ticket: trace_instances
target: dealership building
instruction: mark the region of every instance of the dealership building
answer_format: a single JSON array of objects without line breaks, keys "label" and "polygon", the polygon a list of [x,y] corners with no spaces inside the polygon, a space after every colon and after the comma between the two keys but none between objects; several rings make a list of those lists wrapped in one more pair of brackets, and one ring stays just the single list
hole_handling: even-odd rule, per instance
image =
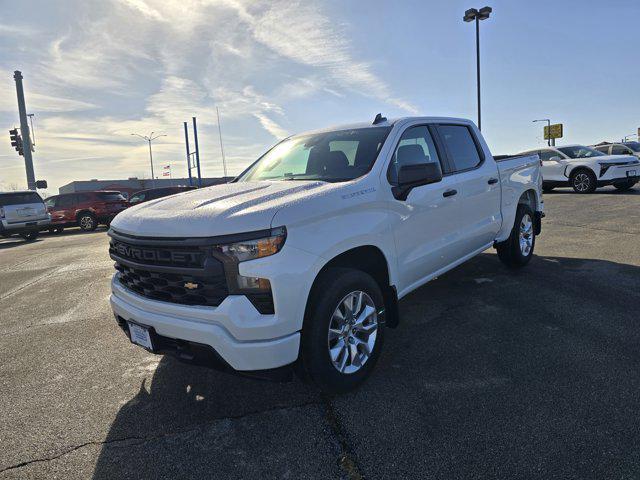
[{"label": "dealership building", "polygon": [[[151,188],[157,188],[171,186],[186,186],[190,185],[188,178],[139,179],[136,176],[131,178],[119,180],[100,180],[94,179],[86,181],[74,181],[60,187],[58,192],[61,194],[87,191],[108,190],[118,191],[124,194],[127,198],[132,194],[138,191]],[[214,178],[202,178],[202,187],[226,183],[232,180],[235,177],[216,177]],[[197,187],[197,179],[193,178],[191,183]]]}]

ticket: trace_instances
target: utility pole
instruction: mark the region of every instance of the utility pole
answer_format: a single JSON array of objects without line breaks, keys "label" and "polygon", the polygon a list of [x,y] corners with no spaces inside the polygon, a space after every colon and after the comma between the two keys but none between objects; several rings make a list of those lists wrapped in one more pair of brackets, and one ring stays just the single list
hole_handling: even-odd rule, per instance
[{"label": "utility pole", "polygon": [[22,81],[23,77],[20,71],[14,71],[14,78],[16,85],[17,98],[20,121],[20,128],[24,146],[24,155],[26,172],[28,189],[32,190],[36,190],[36,185],[32,154],[32,147],[28,122]]},{"label": "utility pole", "polygon": [[224,152],[222,139],[221,132],[220,118],[219,111],[218,107],[216,107],[217,118],[218,124],[219,136],[221,152],[222,156],[223,165],[223,169],[225,180],[227,176],[227,170],[225,156]]},{"label": "utility pole", "polygon": [[481,131],[481,100],[480,69],[480,36],[479,29],[480,21],[488,19],[492,11],[491,7],[486,6],[478,10],[474,8],[466,10],[463,19],[466,22],[475,21],[476,31],[476,45],[477,95],[478,119],[478,127]]},{"label": "utility pole", "polygon": [[189,186],[193,186],[192,176],[191,171],[190,150],[189,143],[188,129],[187,122],[183,122],[185,139],[187,165],[189,181]]},{"label": "utility pole", "polygon": [[199,149],[197,131],[196,117],[192,117],[193,126],[194,134],[195,152],[197,169],[198,181],[198,188],[202,188],[201,169],[200,164]]},{"label": "utility pole", "polygon": [[152,141],[158,138],[166,136],[165,134],[161,135],[155,135],[154,137],[154,132],[152,132],[147,136],[140,135],[135,133],[131,133],[132,136],[137,136],[148,142],[150,159],[151,171],[152,182],[152,186],[155,187],[155,180],[153,164],[152,149],[151,145]]},{"label": "utility pole", "polygon": [[[549,133],[550,135],[550,127],[551,123],[550,119],[546,118],[545,119],[541,119],[533,120],[533,123],[540,122],[547,122]],[[548,146],[555,146],[555,139],[548,138],[547,140]]]}]

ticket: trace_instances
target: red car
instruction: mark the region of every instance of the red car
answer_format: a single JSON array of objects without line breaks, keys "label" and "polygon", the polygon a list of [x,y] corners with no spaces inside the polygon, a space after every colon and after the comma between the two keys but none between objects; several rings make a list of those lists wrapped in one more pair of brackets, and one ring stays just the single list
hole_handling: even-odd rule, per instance
[{"label": "red car", "polygon": [[48,198],[44,201],[48,211],[51,215],[50,231],[60,232],[66,227],[78,226],[84,231],[94,231],[99,224],[109,225],[116,214],[128,207],[128,201],[117,191],[92,191],[56,195]]}]

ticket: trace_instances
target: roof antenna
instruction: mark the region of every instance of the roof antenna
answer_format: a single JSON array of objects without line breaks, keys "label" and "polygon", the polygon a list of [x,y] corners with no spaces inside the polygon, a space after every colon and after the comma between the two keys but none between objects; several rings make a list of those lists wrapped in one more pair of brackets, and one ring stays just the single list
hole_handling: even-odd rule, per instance
[{"label": "roof antenna", "polygon": [[380,113],[378,113],[375,118],[373,122],[373,125],[387,121],[387,118],[382,116],[382,114]]}]

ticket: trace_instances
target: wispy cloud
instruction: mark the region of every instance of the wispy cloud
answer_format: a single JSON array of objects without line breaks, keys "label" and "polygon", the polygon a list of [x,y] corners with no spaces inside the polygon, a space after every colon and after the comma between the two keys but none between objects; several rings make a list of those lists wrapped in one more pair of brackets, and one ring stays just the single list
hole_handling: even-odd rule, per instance
[{"label": "wispy cloud", "polygon": [[[294,109],[298,112],[311,99],[320,102],[357,96],[373,99],[409,113],[417,111],[411,101],[400,97],[351,44],[348,25],[334,21],[318,3],[281,0],[115,0],[100,2],[100,10],[89,2],[71,0],[67,6],[75,15],[64,24],[49,23],[45,20],[13,26],[0,23],[0,37],[21,44],[20,65],[25,74],[29,110],[36,113],[38,140],[37,161],[53,184],[84,176],[94,178],[118,170],[122,176],[147,172],[147,151],[128,135],[132,132],[164,131],[172,134],[153,147],[159,159],[181,159],[184,154],[180,124],[195,115],[204,131],[200,147],[209,148],[213,159],[218,153],[215,107],[219,107],[225,123],[225,145],[231,168],[239,170],[264,149],[271,136],[279,140],[298,130],[290,119]],[[1,87],[12,93],[11,71],[16,60],[0,60]],[[14,122],[15,95],[0,95],[0,114]]]}]

